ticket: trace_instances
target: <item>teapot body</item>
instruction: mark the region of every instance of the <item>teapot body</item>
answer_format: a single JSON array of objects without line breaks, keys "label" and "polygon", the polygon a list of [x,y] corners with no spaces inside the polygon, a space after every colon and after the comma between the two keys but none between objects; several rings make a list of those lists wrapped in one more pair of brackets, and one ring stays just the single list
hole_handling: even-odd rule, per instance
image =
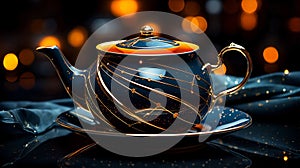
[{"label": "teapot body", "polygon": [[[212,86],[209,74],[206,69],[202,69],[203,63],[200,58],[195,52],[191,52],[176,54],[166,54],[162,55],[156,54],[150,55],[128,54],[120,54],[107,52],[105,53],[99,52],[99,57],[97,65],[97,73],[95,76],[94,94],[96,94],[99,111],[94,111],[94,116],[99,116],[99,119],[109,123],[120,132],[133,133],[159,133],[167,129],[173,124],[175,120],[181,117],[182,122],[192,122],[191,125],[200,123],[201,119],[208,111],[211,101]],[[197,100],[197,105],[192,105],[188,104],[189,100],[185,100],[196,96]],[[191,121],[186,121],[183,116],[190,116],[195,115],[195,120]],[[177,127],[175,131],[183,132],[188,130],[181,130]]]}]

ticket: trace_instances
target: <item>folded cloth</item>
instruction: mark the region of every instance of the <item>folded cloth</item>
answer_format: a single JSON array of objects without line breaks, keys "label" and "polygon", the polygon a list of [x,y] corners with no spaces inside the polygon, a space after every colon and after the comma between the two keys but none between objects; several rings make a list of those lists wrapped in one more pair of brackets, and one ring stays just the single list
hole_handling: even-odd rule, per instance
[{"label": "folded cloth", "polygon": [[[226,106],[236,108],[249,113],[250,115],[259,119],[272,119],[277,120],[286,119],[291,120],[298,119],[300,115],[299,111],[300,107],[300,72],[293,72],[287,73],[277,72],[269,74],[256,77],[250,79],[242,89],[233,95],[229,95],[226,99]],[[233,83],[241,78],[231,76],[230,78],[224,76],[224,80],[228,79],[227,81],[229,87],[236,85]]]},{"label": "folded cloth", "polygon": [[14,101],[0,102],[0,124],[1,126],[0,133],[3,133],[7,135],[28,134],[39,134],[51,128],[55,124],[55,120],[57,116],[63,112],[71,109],[73,105],[72,99],[61,99],[59,100],[55,100],[43,102],[19,101]]}]

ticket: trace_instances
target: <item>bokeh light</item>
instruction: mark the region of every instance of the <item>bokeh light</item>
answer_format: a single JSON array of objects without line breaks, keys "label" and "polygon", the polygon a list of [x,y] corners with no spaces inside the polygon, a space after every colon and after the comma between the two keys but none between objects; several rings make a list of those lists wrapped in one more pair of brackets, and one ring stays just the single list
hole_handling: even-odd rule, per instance
[{"label": "bokeh light", "polygon": [[120,16],[133,13],[136,12],[137,12],[138,8],[138,4],[136,0],[113,0],[111,3],[111,11],[113,15],[118,17],[119,16]]},{"label": "bokeh light", "polygon": [[19,54],[19,58],[20,62],[24,65],[28,65],[27,66],[32,64],[35,58],[33,51],[29,49],[25,49],[21,50]]},{"label": "bokeh light", "polygon": [[276,62],[278,60],[279,56],[278,50],[274,47],[272,46],[268,46],[270,47],[266,47],[263,51],[263,57],[266,62],[271,64]]},{"label": "bokeh light", "polygon": [[19,80],[19,85],[23,88],[27,90],[32,89],[35,85],[35,75],[33,73],[29,72],[25,72],[21,74]]},{"label": "bokeh light", "polygon": [[61,45],[59,39],[57,37],[53,36],[49,35],[51,36],[47,36],[41,39],[39,43],[39,46],[43,46],[47,47],[56,45],[57,46],[60,48],[61,48]]},{"label": "bokeh light", "polygon": [[197,17],[193,17],[191,27],[193,31],[194,32],[199,34],[205,32],[207,28],[207,22],[205,18],[201,16],[195,16]]},{"label": "bokeh light", "polygon": [[76,47],[81,47],[84,43],[87,38],[87,33],[86,29],[80,26],[78,26],[71,30],[68,34],[68,41],[71,46]]},{"label": "bokeh light", "polygon": [[300,32],[300,17],[293,17],[292,19],[291,17],[288,21],[288,27],[290,31],[295,32]]},{"label": "bokeh light", "polygon": [[3,65],[6,70],[11,71],[15,70],[18,65],[18,60],[17,56],[13,53],[9,53],[5,55],[3,61]]},{"label": "bokeh light", "polygon": [[206,2],[206,6],[205,6],[208,13],[213,14],[219,14],[221,12],[222,8],[222,2],[219,0],[209,0]]},{"label": "bokeh light", "polygon": [[241,15],[240,21],[241,25],[241,27],[245,30],[250,31],[254,29],[257,25],[257,14],[253,13],[250,14],[248,13],[243,12]]},{"label": "bokeh light", "polygon": [[13,83],[17,81],[18,77],[16,74],[7,74],[5,77],[5,78],[8,82]]},{"label": "bokeh light", "polygon": [[242,0],[241,5],[242,8],[244,12],[251,14],[255,12],[256,11],[258,7],[258,3],[257,0]]},{"label": "bokeh light", "polygon": [[171,11],[175,12],[179,12],[183,10],[185,5],[185,4],[184,0],[169,0],[168,3],[168,5]]},{"label": "bokeh light", "polygon": [[224,65],[226,64],[222,64],[220,67],[213,71],[215,73],[213,74],[221,75],[225,75],[227,70],[226,66]]},{"label": "bokeh light", "polygon": [[205,32],[207,28],[207,22],[205,18],[201,16],[194,16],[196,17],[190,16],[188,16],[184,18],[182,22],[182,26],[183,30],[187,32],[192,33],[192,32],[200,34],[201,33]]},{"label": "bokeh light", "polygon": [[289,74],[289,70],[287,69],[285,69],[284,72],[285,75],[288,75]]},{"label": "bokeh light", "polygon": [[191,33],[192,31],[191,26],[191,22],[193,18],[193,16],[189,16],[185,17],[182,21],[182,24],[181,25],[184,31],[187,32]]}]

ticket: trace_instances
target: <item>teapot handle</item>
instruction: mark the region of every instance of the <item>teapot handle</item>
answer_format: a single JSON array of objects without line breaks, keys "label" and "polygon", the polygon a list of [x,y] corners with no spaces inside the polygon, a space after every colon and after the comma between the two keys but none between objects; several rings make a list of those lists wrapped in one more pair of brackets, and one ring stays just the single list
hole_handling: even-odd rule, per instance
[{"label": "teapot handle", "polygon": [[218,55],[218,62],[216,65],[206,64],[203,67],[203,68],[210,67],[212,71],[213,71],[221,66],[223,62],[223,57],[226,52],[231,51],[237,51],[239,52],[246,58],[247,62],[247,66],[246,73],[243,79],[239,84],[235,86],[220,92],[217,95],[213,94],[214,99],[236,92],[242,88],[248,80],[250,77],[252,70],[252,61],[249,52],[243,47],[237,44],[233,43],[230,44],[230,45],[222,49]]}]

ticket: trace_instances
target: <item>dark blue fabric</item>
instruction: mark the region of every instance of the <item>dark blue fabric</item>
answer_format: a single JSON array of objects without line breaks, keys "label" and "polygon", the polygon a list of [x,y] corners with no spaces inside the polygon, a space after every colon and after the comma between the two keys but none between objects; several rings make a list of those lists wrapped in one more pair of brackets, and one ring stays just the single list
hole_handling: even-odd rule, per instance
[{"label": "dark blue fabric", "polygon": [[55,100],[43,102],[37,102],[23,101],[15,102],[17,101],[1,102],[0,105],[0,124],[1,126],[0,133],[5,134],[39,134],[51,128],[55,124],[55,120],[57,116],[63,112],[71,109],[73,105],[72,99],[61,99],[59,100]]},{"label": "dark blue fabric", "polygon": [[[297,119],[297,116],[300,116],[299,112],[300,106],[300,72],[292,72],[287,74],[280,72],[276,72],[278,73],[274,73],[256,77],[250,79],[242,90],[232,96],[228,96],[226,100],[227,105],[241,110],[250,113],[253,117],[274,118],[283,118],[292,120]],[[231,78],[234,80],[234,77]]]}]

